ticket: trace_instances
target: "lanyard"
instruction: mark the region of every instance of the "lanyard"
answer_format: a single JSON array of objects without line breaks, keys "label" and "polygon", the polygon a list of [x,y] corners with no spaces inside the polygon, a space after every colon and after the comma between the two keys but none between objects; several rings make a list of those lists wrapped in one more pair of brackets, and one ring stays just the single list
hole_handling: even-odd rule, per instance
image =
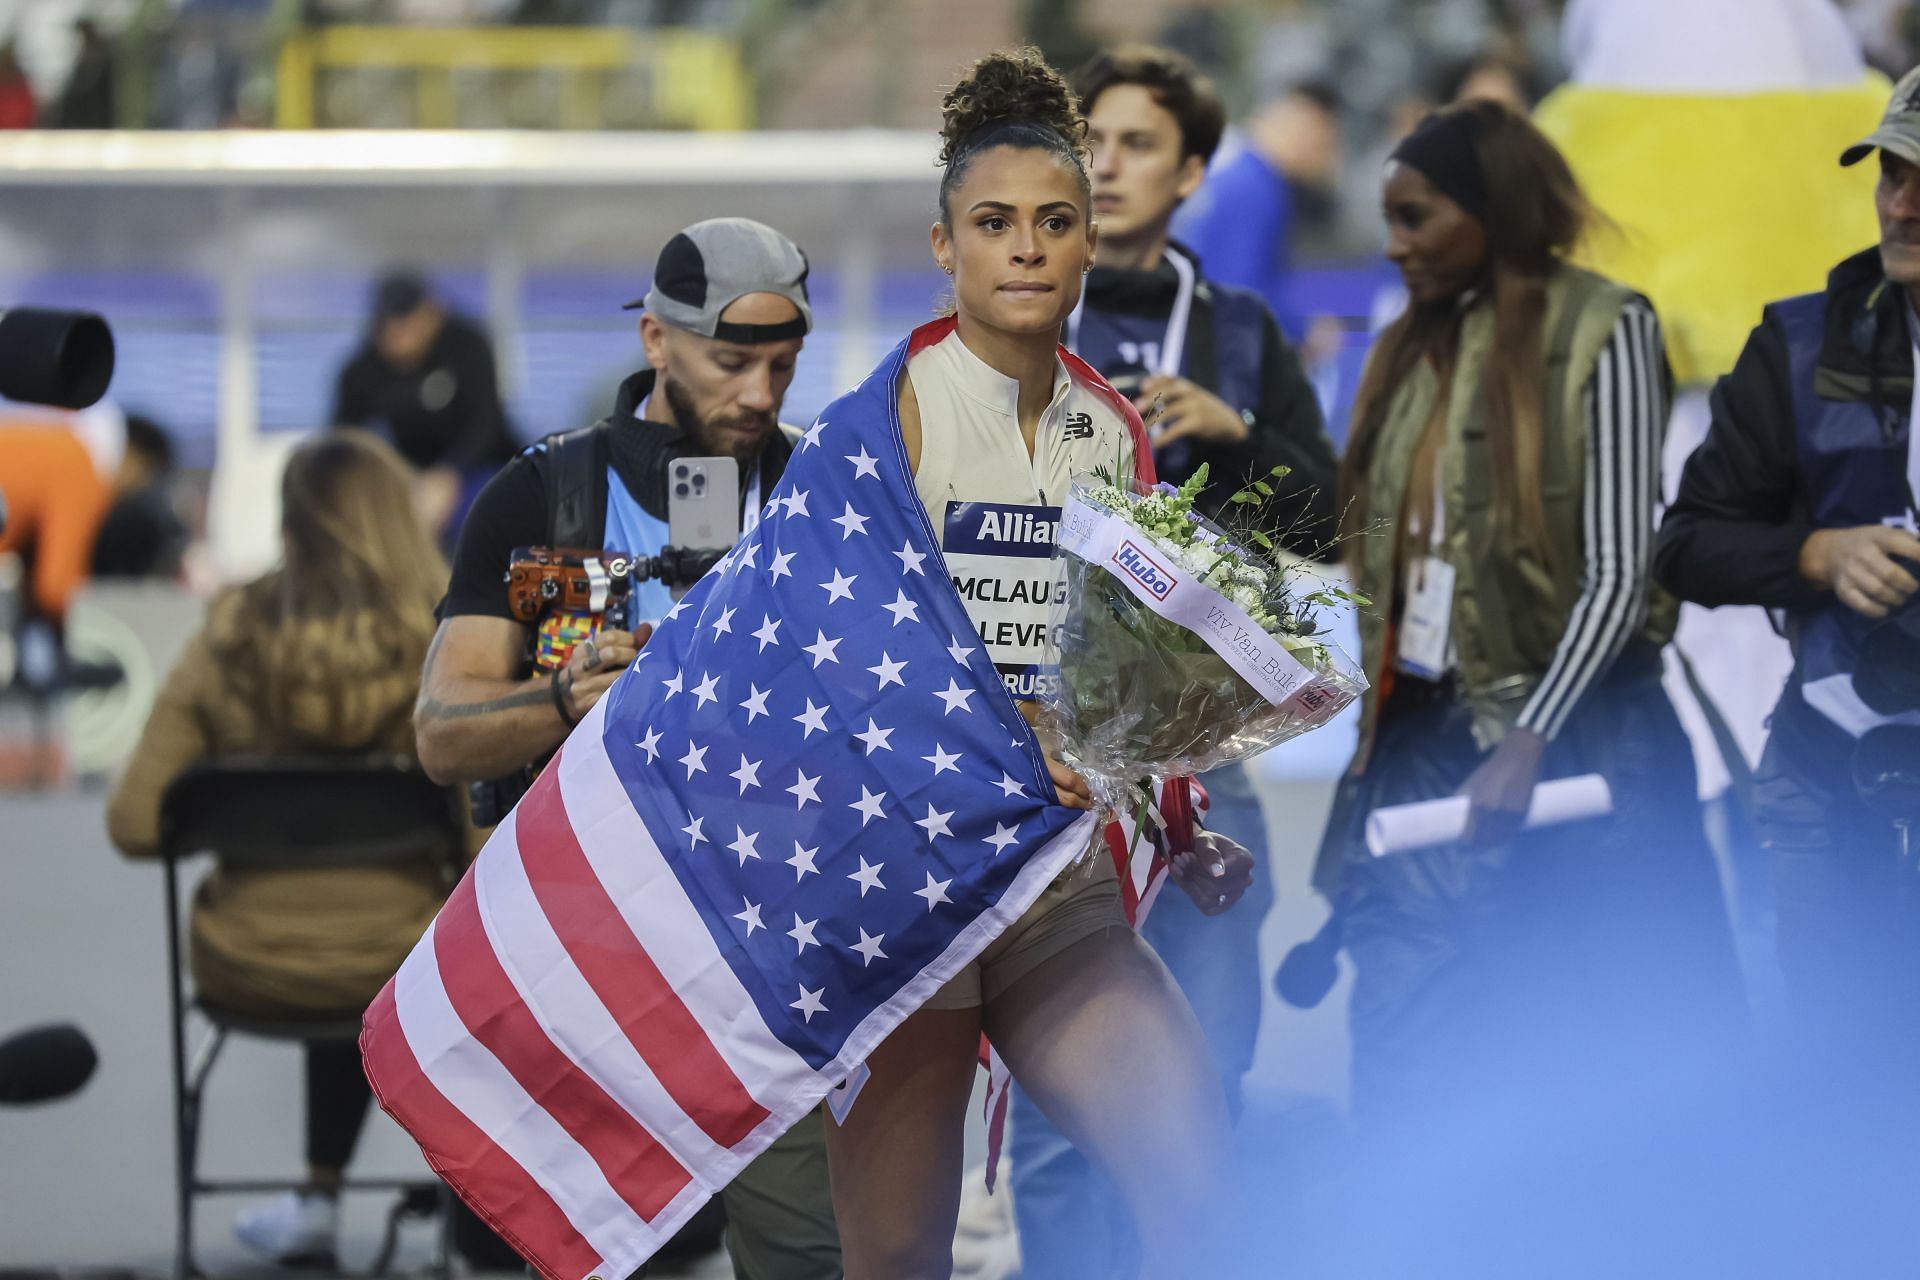
[{"label": "lanyard", "polygon": [[[1167,329],[1159,350],[1160,356],[1154,373],[1172,377],[1179,376],[1184,354],[1184,345],[1196,283],[1196,273],[1193,261],[1170,245],[1163,252],[1164,259],[1172,266],[1178,281],[1174,303],[1169,313]],[[1085,304],[1084,290],[1081,299],[1067,321],[1065,346],[1077,354],[1079,333]]]},{"label": "lanyard", "polygon": [[1906,465],[1906,486],[1907,516],[1920,527],[1920,316],[1916,316],[1910,300],[1905,309],[1906,318],[1913,355],[1915,380],[1914,398],[1910,410]]}]

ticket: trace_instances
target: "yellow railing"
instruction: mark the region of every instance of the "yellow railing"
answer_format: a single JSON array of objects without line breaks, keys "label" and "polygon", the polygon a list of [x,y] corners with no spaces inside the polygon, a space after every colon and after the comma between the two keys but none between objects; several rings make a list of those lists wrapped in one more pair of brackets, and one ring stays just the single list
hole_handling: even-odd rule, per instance
[{"label": "yellow railing", "polygon": [[417,128],[460,128],[456,77],[473,72],[545,72],[560,77],[559,107],[546,127],[590,130],[607,126],[604,97],[609,83],[621,76],[636,76],[647,85],[650,127],[740,131],[753,124],[753,91],[736,41],[711,33],[673,28],[645,31],[614,27],[401,28],[340,26],[299,33],[284,43],[278,63],[276,116],[279,127],[297,129],[342,122],[323,118],[315,102],[327,74],[360,70],[412,72],[412,125]]}]

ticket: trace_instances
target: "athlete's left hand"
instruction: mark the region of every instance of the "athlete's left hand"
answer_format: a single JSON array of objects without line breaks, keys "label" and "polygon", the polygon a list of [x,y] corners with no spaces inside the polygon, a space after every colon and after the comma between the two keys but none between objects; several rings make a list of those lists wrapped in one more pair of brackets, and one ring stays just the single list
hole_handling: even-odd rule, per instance
[{"label": "athlete's left hand", "polygon": [[1156,374],[1145,381],[1135,403],[1147,424],[1150,439],[1156,449],[1186,436],[1220,444],[1239,444],[1249,439],[1251,428],[1240,412],[1206,389],[1185,378]]},{"label": "athlete's left hand", "polygon": [[1254,873],[1254,859],[1248,850],[1227,836],[1204,830],[1196,832],[1193,849],[1175,854],[1170,861],[1170,872],[1203,914],[1210,916],[1221,914],[1237,903],[1251,885]]}]

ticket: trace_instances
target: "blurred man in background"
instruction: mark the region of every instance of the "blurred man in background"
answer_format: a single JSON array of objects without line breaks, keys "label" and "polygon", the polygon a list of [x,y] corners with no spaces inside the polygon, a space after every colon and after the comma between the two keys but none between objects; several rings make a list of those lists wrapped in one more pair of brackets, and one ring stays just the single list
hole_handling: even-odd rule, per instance
[{"label": "blurred man in background", "polygon": [[1299,337],[1302,327],[1287,290],[1298,227],[1312,209],[1330,207],[1340,182],[1343,140],[1338,92],[1328,83],[1306,82],[1295,86],[1258,109],[1246,123],[1243,149],[1221,163],[1208,177],[1179,216],[1177,230],[1183,240],[1205,253],[1213,281],[1250,290],[1264,300],[1291,336]]},{"label": "blurred man in background", "polygon": [[518,448],[501,401],[491,340],[478,324],[452,311],[418,274],[403,271],[388,275],[376,286],[372,319],[366,339],[338,374],[331,425],[369,428],[385,436],[417,471],[416,503],[430,532],[452,532],[468,495]]},{"label": "blurred man in background", "polygon": [[98,578],[172,577],[178,572],[191,533],[176,509],[173,481],[175,466],[173,444],[166,431],[148,417],[130,413],[125,418],[126,444],[112,483],[113,496],[92,550],[92,574]]}]

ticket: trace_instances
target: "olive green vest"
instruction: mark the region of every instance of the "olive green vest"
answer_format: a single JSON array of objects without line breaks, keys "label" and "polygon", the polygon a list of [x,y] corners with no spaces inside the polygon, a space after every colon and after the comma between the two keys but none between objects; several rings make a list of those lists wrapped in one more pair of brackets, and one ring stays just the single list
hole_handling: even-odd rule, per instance
[{"label": "olive green vest", "polygon": [[[1544,676],[1580,595],[1584,564],[1583,505],[1589,422],[1584,398],[1599,357],[1632,293],[1594,274],[1567,266],[1550,281],[1542,330],[1549,370],[1544,402],[1540,480],[1552,569],[1532,552],[1494,545],[1494,475],[1484,425],[1483,372],[1495,331],[1492,306],[1484,298],[1470,305],[1463,317],[1436,478],[1445,510],[1444,556],[1457,573],[1450,623],[1463,695],[1473,707],[1475,740],[1486,750],[1503,738]],[[1360,618],[1364,668],[1377,690],[1382,672],[1398,531],[1386,532],[1402,508],[1412,458],[1432,418],[1441,380],[1430,362],[1421,361],[1391,396],[1366,472],[1366,511],[1381,532],[1361,537],[1356,584],[1377,603]],[[1656,588],[1645,634],[1661,645],[1671,636],[1678,606]],[[1369,743],[1378,695],[1370,689],[1364,704],[1362,742]]]}]

